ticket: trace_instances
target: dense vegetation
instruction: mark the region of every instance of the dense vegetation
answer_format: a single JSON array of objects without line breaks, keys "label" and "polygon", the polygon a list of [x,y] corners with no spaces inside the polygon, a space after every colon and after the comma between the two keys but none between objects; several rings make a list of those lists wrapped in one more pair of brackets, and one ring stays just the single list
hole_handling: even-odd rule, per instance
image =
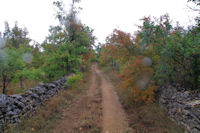
[{"label": "dense vegetation", "polygon": [[167,14],[162,16],[158,19],[153,20],[149,17],[144,17],[142,20],[144,25],[139,26],[139,30],[136,34],[132,35],[128,33],[115,29],[112,34],[107,37],[106,44],[101,47],[100,54],[100,65],[108,65],[118,69],[121,74],[121,78],[123,82],[121,87],[128,91],[130,95],[130,99],[136,103],[140,102],[144,103],[149,103],[155,100],[155,93],[159,86],[176,83],[180,83],[184,87],[198,90],[200,87],[200,47],[199,43],[200,31],[199,20],[197,16],[197,26],[191,26],[187,30],[182,27],[177,23],[177,25],[173,27],[171,20]]},{"label": "dense vegetation", "polygon": [[56,16],[59,21],[59,25],[55,26],[51,26],[49,30],[50,33],[44,42],[40,44],[34,41],[27,37],[28,33],[27,29],[20,28],[16,22],[15,26],[12,28],[10,28],[8,22],[5,22],[5,28],[4,32],[0,36],[0,78],[2,89],[2,93],[7,94],[7,93],[11,94],[16,92],[10,91],[6,87],[11,83],[16,83],[20,82],[20,93],[29,88],[23,89],[23,80],[34,80],[40,82],[48,82],[59,78],[67,74],[72,73],[78,73],[84,71],[89,67],[90,63],[90,59],[93,55],[92,45],[94,44],[95,39],[92,33],[94,31],[87,26],[80,23],[77,17],[77,13],[80,11],[76,7],[76,3],[80,2],[77,0],[72,2],[71,8],[68,13],[65,12],[63,3],[59,1],[53,3],[57,9],[57,14]]},{"label": "dense vegetation", "polygon": [[[185,29],[178,24],[174,27],[169,17],[167,14],[153,20],[149,17],[142,18],[143,24],[135,35],[115,29],[112,34],[107,37],[106,44],[96,48],[97,56],[101,65],[109,65],[120,70],[121,78],[123,81],[122,88],[127,89],[131,93],[131,98],[135,103],[140,102],[145,102],[149,103],[154,101],[155,92],[160,86],[175,83],[179,83],[185,87],[198,90],[200,87],[200,47],[199,42],[200,32],[199,17],[196,18],[197,22],[197,26],[191,26],[187,29]],[[23,86],[25,80],[31,81],[46,82],[52,81],[72,72],[78,74],[71,79],[72,84],[76,78],[81,78],[81,72],[86,70],[89,66],[91,61],[95,61],[95,55],[93,51],[93,46],[95,39],[92,29],[85,25],[81,24],[77,16],[79,9],[75,5],[81,0],[74,0],[68,13],[66,13],[63,3],[59,1],[53,3],[57,9],[56,17],[59,21],[59,25],[50,27],[49,32],[50,33],[42,44],[35,42],[28,37],[28,32],[26,28],[20,28],[17,23],[11,29],[7,21],[5,24],[5,30],[0,35],[0,84],[2,89],[2,93],[7,94],[17,93],[7,89],[9,84],[19,83],[20,88],[18,92],[22,92],[28,89]],[[199,1],[189,0],[195,3],[199,6]]]}]

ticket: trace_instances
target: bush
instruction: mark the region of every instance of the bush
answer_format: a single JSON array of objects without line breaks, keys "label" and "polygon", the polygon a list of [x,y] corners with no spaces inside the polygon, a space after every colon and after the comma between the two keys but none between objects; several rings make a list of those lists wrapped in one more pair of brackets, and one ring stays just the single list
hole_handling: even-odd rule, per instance
[{"label": "bush", "polygon": [[121,72],[122,84],[122,88],[127,90],[128,88],[132,94],[132,101],[135,103],[150,103],[154,101],[154,95],[155,97],[154,91],[159,87],[155,86],[153,79],[152,81],[152,79],[154,72],[152,68],[147,66],[146,67],[144,63],[143,65],[143,60],[146,59],[142,56],[139,56],[134,60],[129,63],[128,63],[123,67]]},{"label": "bush", "polygon": [[75,74],[71,74],[68,78],[67,76],[66,82],[67,80],[66,85],[68,85],[72,87],[77,84],[77,82],[82,80],[82,73],[79,72]]},{"label": "bush", "polygon": [[[199,89],[200,87],[200,47],[199,43],[200,27],[194,27],[187,30],[177,24],[174,28],[169,17],[167,14],[160,17],[160,19],[151,20],[150,16],[142,18],[143,24],[139,29],[135,36],[131,36],[131,34],[118,30],[114,30],[112,34],[107,37],[106,44],[101,47],[100,60],[100,65],[105,66],[115,66],[116,63],[121,72],[122,84],[122,88],[130,92],[127,96],[135,103],[142,102],[149,103],[154,101],[154,91],[160,86],[166,85],[174,83],[179,83],[186,88]],[[145,59],[147,63],[150,61],[150,66],[142,64],[142,60]]]}]

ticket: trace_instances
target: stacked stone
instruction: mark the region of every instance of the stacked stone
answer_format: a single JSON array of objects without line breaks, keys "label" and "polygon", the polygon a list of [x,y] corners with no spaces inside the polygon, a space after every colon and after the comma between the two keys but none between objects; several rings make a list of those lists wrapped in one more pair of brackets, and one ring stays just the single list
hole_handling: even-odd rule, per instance
[{"label": "stacked stone", "polygon": [[23,94],[15,95],[7,95],[1,94],[0,97],[0,131],[1,131],[4,125],[7,124],[15,123],[20,122],[20,119],[25,116],[30,116],[36,111],[39,106],[39,105],[44,104],[44,102],[48,100],[52,97],[58,94],[59,91],[64,89],[66,88],[65,85],[66,78],[65,77],[59,80],[51,83],[49,83],[41,84],[35,87],[30,89],[24,93]]},{"label": "stacked stone", "polygon": [[162,106],[168,110],[169,116],[179,124],[180,124],[186,127],[188,130],[189,131],[193,133],[199,133],[200,131],[200,94],[196,92],[188,91],[180,86],[181,85],[177,85],[175,86],[169,86],[165,88],[162,88],[163,91],[162,91],[159,102],[160,102],[161,106]]}]

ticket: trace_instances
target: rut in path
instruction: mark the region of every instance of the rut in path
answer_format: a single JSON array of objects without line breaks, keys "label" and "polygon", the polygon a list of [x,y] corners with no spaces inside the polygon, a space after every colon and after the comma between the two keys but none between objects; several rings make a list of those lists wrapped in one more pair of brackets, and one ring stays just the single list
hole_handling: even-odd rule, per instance
[{"label": "rut in path", "polygon": [[103,104],[102,102],[103,110],[103,118],[102,129],[102,133],[123,133],[127,131],[128,131],[128,122],[127,122],[125,113],[120,103],[117,95],[115,91],[114,92],[114,87],[111,82],[110,82],[106,79],[106,75],[103,74],[100,70],[96,69],[97,72],[100,76],[102,81],[101,84],[102,94]]},{"label": "rut in path", "polygon": [[101,126],[101,120],[102,114],[100,88],[98,87],[100,83],[98,82],[97,81],[97,75],[94,68],[97,66],[93,65],[91,71],[92,69],[90,80],[88,81],[89,83],[88,89],[86,95],[85,93],[78,96],[75,102],[69,107],[63,110],[62,119],[61,121],[56,124],[53,130],[53,133],[75,133],[100,132]]},{"label": "rut in path", "polygon": [[[83,125],[83,121],[88,123],[88,121],[92,128],[93,127],[97,127],[102,130],[101,131],[103,133],[125,133],[126,130],[127,132],[128,127],[128,123],[126,119],[126,116],[122,107],[118,99],[118,97],[111,82],[110,82],[106,79],[106,75],[103,74],[97,67],[97,65],[93,65],[92,68],[92,73],[90,81],[90,86],[86,94],[80,96],[78,100],[74,103],[73,102],[73,106],[67,109],[64,109],[63,114],[63,118],[61,122],[56,124],[53,133],[73,133],[92,132],[96,133],[100,131],[100,130],[97,131],[97,132],[89,128],[88,129],[86,125]],[[79,131],[80,127],[82,127],[82,131]],[[99,95],[101,91],[102,96],[102,98],[100,94],[100,97]],[[97,81],[101,79],[101,82]],[[102,116],[103,113],[103,118]]]}]

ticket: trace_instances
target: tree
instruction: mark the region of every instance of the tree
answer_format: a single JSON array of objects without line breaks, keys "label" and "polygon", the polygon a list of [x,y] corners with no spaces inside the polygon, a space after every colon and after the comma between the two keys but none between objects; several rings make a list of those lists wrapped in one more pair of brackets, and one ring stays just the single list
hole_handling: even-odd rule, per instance
[{"label": "tree", "polygon": [[31,40],[27,37],[28,33],[27,29],[25,28],[23,29],[18,27],[17,21],[16,23],[15,21],[15,26],[10,30],[12,31],[10,31],[8,23],[6,21],[5,25],[6,29],[5,27],[4,38],[5,38],[7,42],[6,47],[10,47],[19,48],[20,44],[27,45],[28,45]]},{"label": "tree", "polygon": [[[20,81],[20,85],[22,89],[23,87],[23,78],[25,78],[29,79],[33,76],[27,73],[31,73],[32,69],[31,68],[32,54],[31,54],[34,48],[33,47],[29,45],[30,40],[31,39],[27,38],[28,33],[27,29],[23,29],[18,27],[17,22],[15,25],[10,31],[10,28],[8,22],[5,22],[5,30],[3,34],[3,38],[1,38],[5,41],[1,41],[1,43],[3,42],[1,49],[0,63],[1,73],[0,71],[2,84],[3,93],[6,93],[6,89],[9,83],[13,81],[18,82],[16,81]],[[28,55],[25,53],[29,53],[29,57],[27,58],[26,56]]]},{"label": "tree", "polygon": [[[192,2],[195,3],[199,8],[200,4],[200,1],[198,0],[188,0],[188,2]],[[198,17],[200,16],[196,17],[197,25],[200,26],[200,17]],[[200,9],[188,7],[194,11],[196,11],[200,13]]]},{"label": "tree", "polygon": [[2,93],[4,94],[6,93],[6,89],[9,83],[10,83],[14,76],[16,71],[17,71],[19,66],[20,66],[20,62],[21,63],[19,59],[20,59],[18,52],[13,49],[10,49],[6,48],[2,50],[1,49],[0,58],[0,72],[2,83]]},{"label": "tree", "polygon": [[77,17],[78,9],[76,9],[75,4],[80,1],[76,0],[77,1],[73,0],[72,3],[71,8],[69,13],[66,12],[62,1],[58,1],[53,3],[57,8],[57,13],[56,17],[59,21],[60,24],[56,26],[51,26],[49,32],[50,30],[50,34],[46,39],[42,45],[43,51],[44,49],[43,56],[43,61],[42,68],[46,75],[50,81],[54,79],[64,75],[68,73],[75,72],[79,70],[84,70],[81,68],[85,68],[89,63],[92,46],[94,43],[95,37],[92,35],[94,31],[87,26],[83,25],[79,22]]},{"label": "tree", "polygon": [[[75,5],[80,0],[73,0],[72,3],[71,8],[69,13],[66,13],[62,2],[54,2],[54,4],[58,9],[56,18],[57,17],[60,23],[59,25],[55,26],[51,26],[49,30],[50,34],[46,38],[46,39],[41,45],[27,37],[28,33],[27,28],[20,28],[16,22],[14,28],[10,28],[8,22],[5,22],[5,30],[2,35],[0,34],[0,53],[0,73],[1,77],[0,79],[2,82],[3,93],[6,93],[6,88],[10,82],[17,83],[15,82],[20,82],[21,89],[23,89],[23,83],[24,79],[32,80],[36,80],[51,81],[61,77],[69,73],[76,73],[79,71],[85,70],[85,68],[89,66],[91,58],[94,58],[92,47],[96,38],[93,35],[93,30],[87,26],[80,23],[77,16],[78,10]],[[30,42],[33,42],[33,45],[30,45]]]}]

